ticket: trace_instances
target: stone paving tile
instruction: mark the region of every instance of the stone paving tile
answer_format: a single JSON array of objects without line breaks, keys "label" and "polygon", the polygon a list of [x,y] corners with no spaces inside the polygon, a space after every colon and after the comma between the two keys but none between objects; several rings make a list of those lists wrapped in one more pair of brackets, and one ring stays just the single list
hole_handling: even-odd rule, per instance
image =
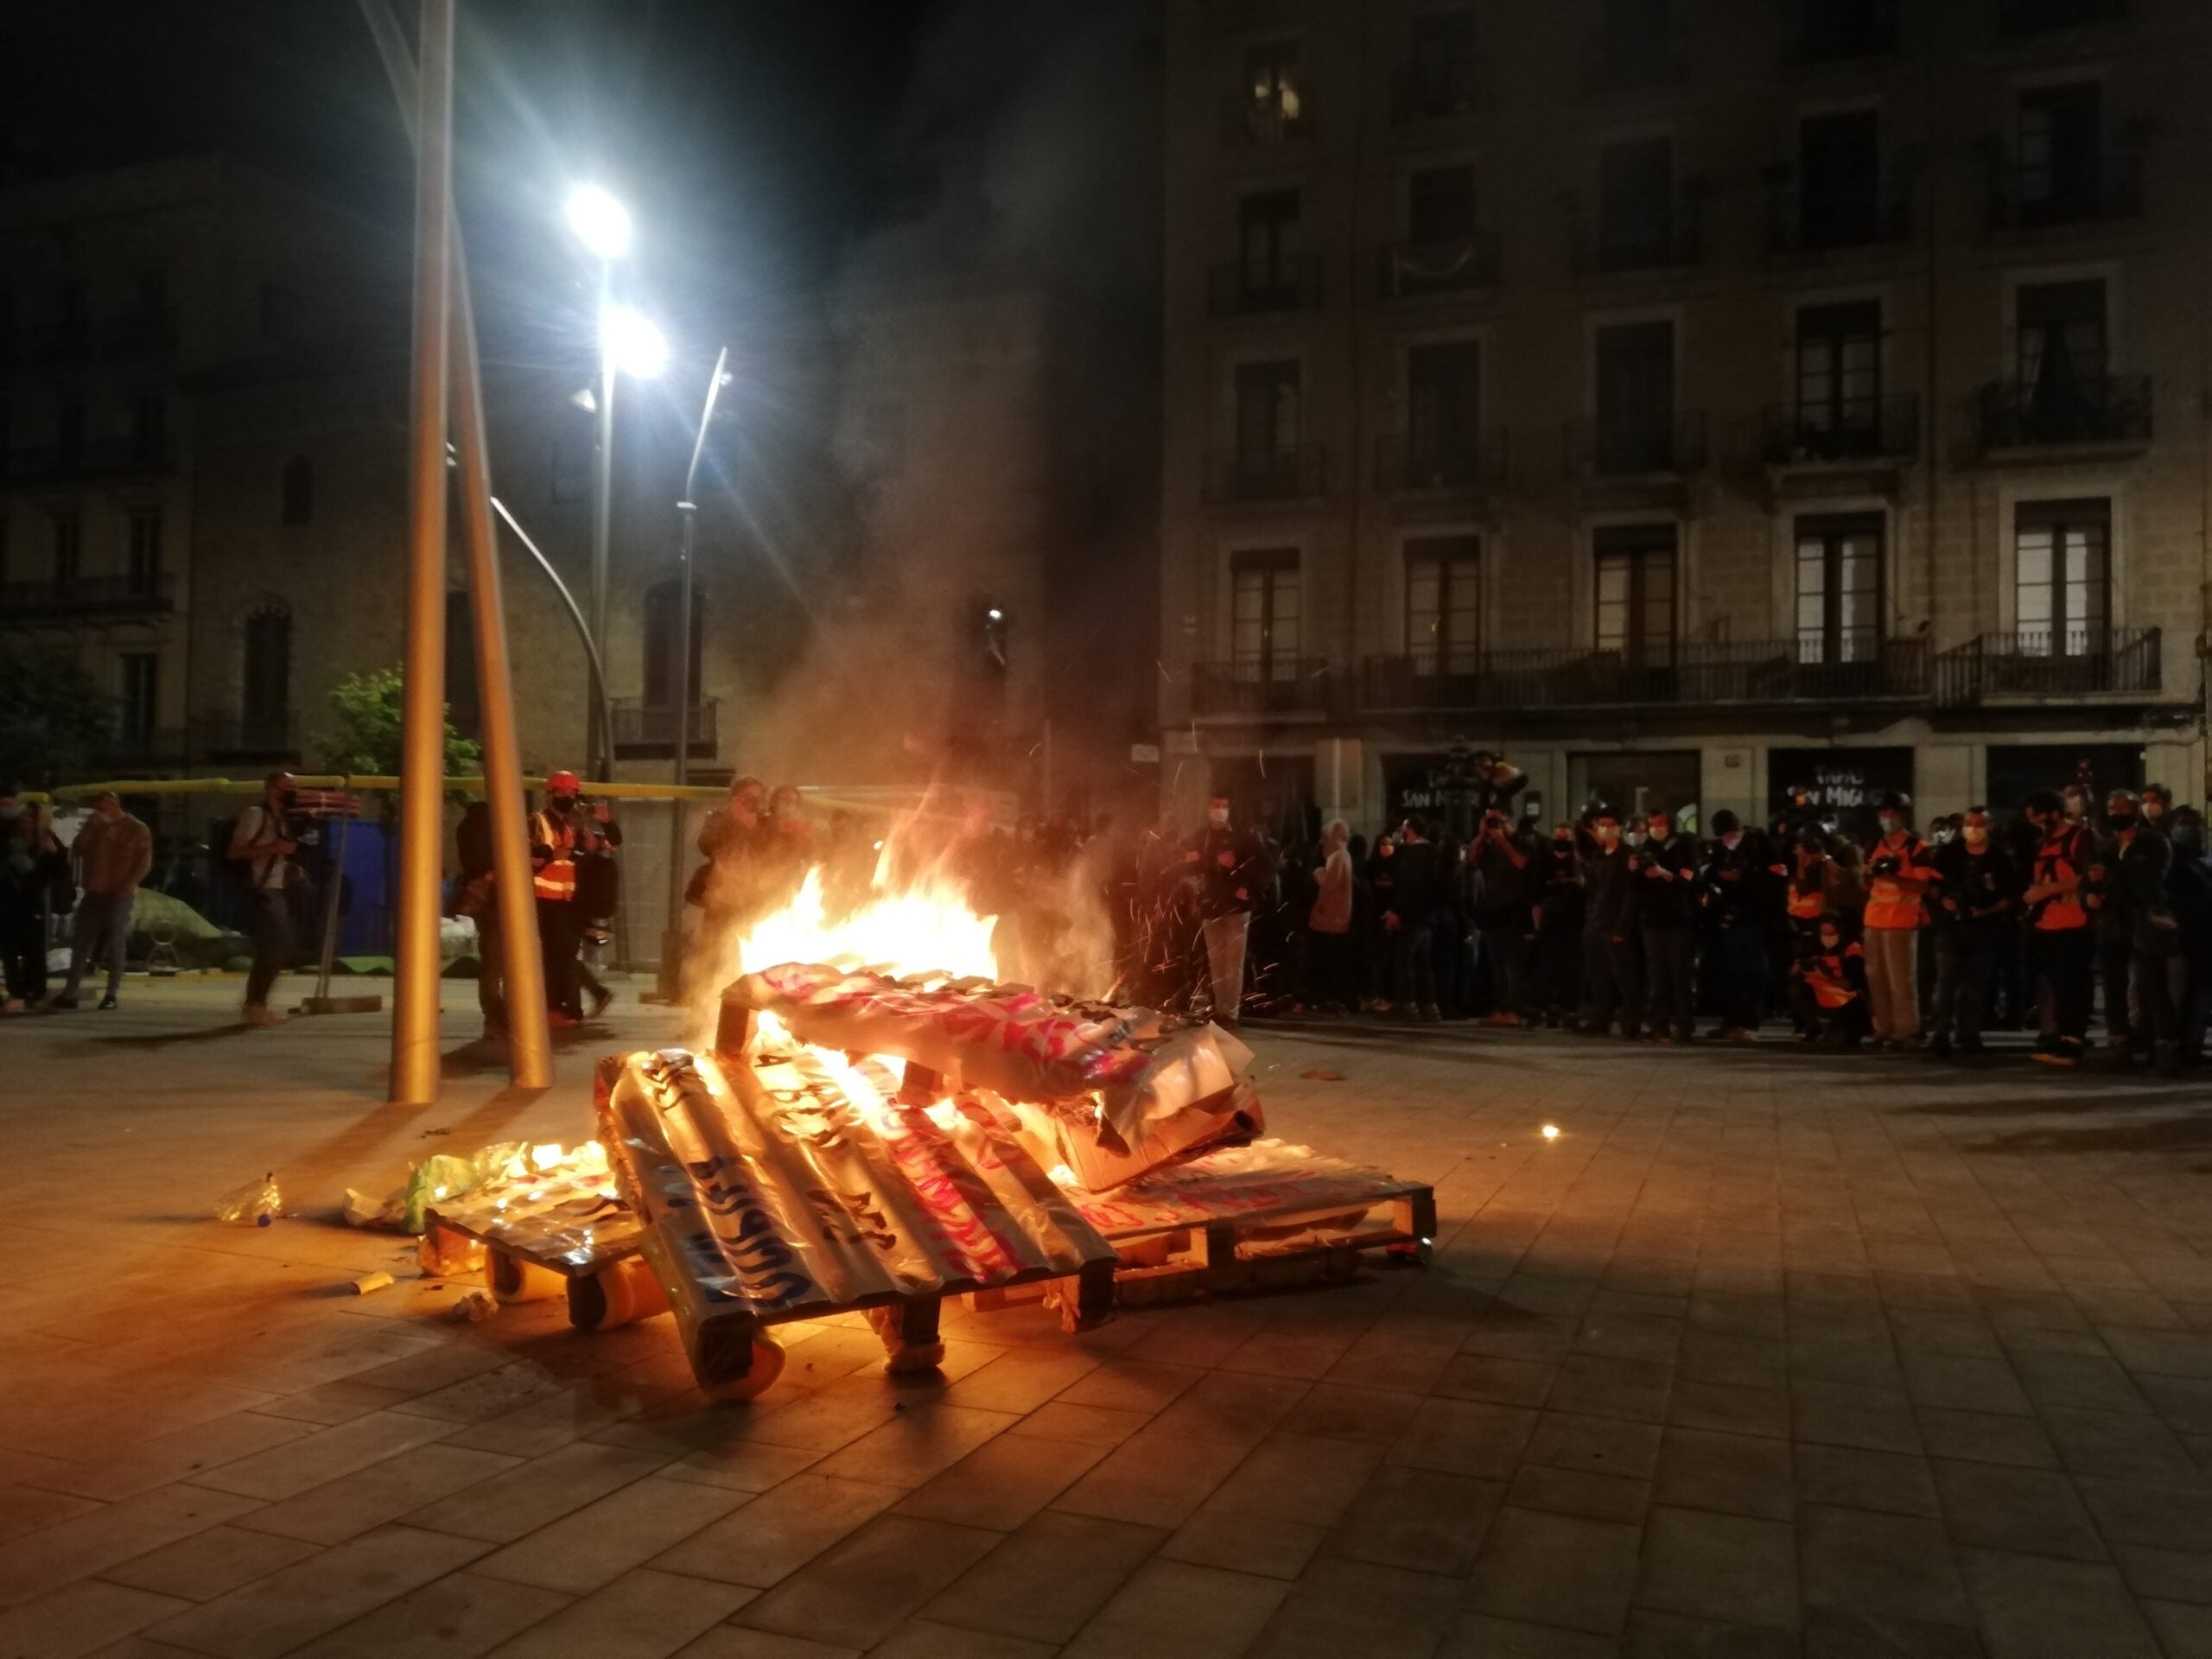
[{"label": "stone paving tile", "polygon": [[16,1605],[79,1578],[86,1578],[207,1528],[233,1520],[257,1507],[254,1500],[179,1484],[157,1489],[72,1518],[0,1546],[0,1606]]},{"label": "stone paving tile", "polygon": [[76,1659],[133,1637],[134,1633],[190,1606],[188,1600],[97,1580],[65,1585],[0,1613],[0,1653],[16,1659]]},{"label": "stone paving tile", "polygon": [[1054,1510],[1170,1529],[1182,1526],[1247,1454],[1246,1446],[1157,1433],[1155,1426],[1139,1432],[1110,1452],[1052,1503]]},{"label": "stone paving tile", "polygon": [[744,1608],[734,1618],[742,1625],[867,1650],[883,1639],[1001,1543],[1003,1534],[909,1516],[886,1514],[876,1516]]},{"label": "stone paving tile", "polygon": [[422,1510],[452,1493],[478,1486],[517,1466],[519,1459],[440,1443],[417,1446],[353,1473],[250,1512],[239,1523],[254,1530],[326,1545],[340,1542]]},{"label": "stone paving tile", "polygon": [[1975,1622],[1961,1582],[1952,1549],[1939,1521],[1807,1503],[1801,1506],[1797,1520],[1802,1591],[1805,1603],[1860,1613],[1887,1615],[1940,1624],[1970,1626]]},{"label": "stone paving tile", "polygon": [[1464,1594],[1465,1604],[1475,1611],[1506,1619],[1560,1626],[1609,1636],[1620,1632],[1637,1580],[1641,1528],[1532,1510],[1501,1507],[1486,1532]]},{"label": "stone paving tile", "polygon": [[98,1500],[71,1496],[39,1486],[25,1485],[0,1488],[0,1544],[105,1507]]},{"label": "stone paving tile", "polygon": [[747,1494],[725,1488],[647,1476],[524,1536],[475,1564],[475,1571],[493,1577],[577,1594],[598,1587],[628,1569],[643,1564],[752,1501]]},{"label": "stone paving tile", "polygon": [[2101,1562],[2109,1559],[2097,1529],[2070,1480],[2053,1471],[1937,1459],[1931,1465],[1948,1530],[1955,1544]]},{"label": "stone paving tile", "polygon": [[69,1465],[35,1478],[38,1484],[60,1492],[101,1500],[114,1500],[196,1475],[312,1434],[312,1426],[244,1410],[144,1440],[98,1461]]},{"label": "stone paving tile", "polygon": [[300,1659],[388,1659],[401,1653],[411,1659],[475,1659],[507,1638],[568,1606],[573,1598],[555,1592],[462,1572],[446,1576],[390,1602],[296,1650]]},{"label": "stone paving tile", "polygon": [[1972,1549],[1961,1553],[1961,1560],[1991,1659],[2076,1659],[2093,1653],[2100,1659],[2159,1659],[2159,1645],[2115,1569],[2107,1566],[2053,1560],[2045,1557]]},{"label": "stone paving tile", "polygon": [[1161,1548],[1161,1557],[1275,1579],[1295,1580],[1328,1535],[1328,1528],[1305,1521],[1258,1516],[1202,1509]]},{"label": "stone paving tile", "polygon": [[493,1659],[569,1659],[582,1654],[593,1659],[664,1659],[728,1618],[759,1592],[749,1589],[647,1568],[633,1568],[590,1593],[566,1605],[492,1649]]},{"label": "stone paving tile", "polygon": [[1240,1573],[1179,1561],[1155,1559],[1142,1567],[1113,1595],[1065,1650],[1069,1659],[1217,1659],[1217,1656],[1241,1652],[1255,1639],[1288,1594],[1287,1586]]},{"label": "stone paving tile", "polygon": [[1506,1484],[1433,1471],[1387,1465],[1376,1470],[1323,1548],[1330,1553],[1371,1563],[1457,1576],[1469,1572],[1493,1514],[1502,1502]]},{"label": "stone paving tile", "polygon": [[[566,1446],[460,1489],[448,1488],[452,1494],[406,1514],[408,1524],[499,1543],[510,1543],[662,1468],[667,1460],[660,1455],[587,1441]],[[477,1452],[471,1457],[481,1460],[493,1454]],[[407,1478],[416,1478],[420,1471],[410,1470]]]},{"label": "stone paving tile", "polygon": [[1170,1536],[1162,1529],[1048,1510],[1002,1541],[922,1610],[922,1616],[947,1624],[1056,1645],[1069,1641]]},{"label": "stone paving tile", "polygon": [[919,1486],[899,1503],[896,1512],[1001,1531],[1011,1530],[1030,1520],[1106,1455],[1109,1446],[1047,1440],[1009,1433],[990,1440]]},{"label": "stone paving tile", "polygon": [[215,1526],[111,1567],[102,1575],[105,1580],[188,1602],[209,1600],[318,1552],[319,1544],[232,1526]]},{"label": "stone paving tile", "polygon": [[194,1474],[191,1484],[267,1501],[285,1498],[365,1468],[394,1454],[438,1438],[450,1431],[452,1425],[441,1420],[385,1411],[365,1415],[339,1425],[320,1428],[272,1448]]},{"label": "stone paving tile", "polygon": [[904,1488],[829,1478],[810,1471],[798,1475],[766,1493],[749,1499],[739,1492],[727,1494],[745,1507],[696,1530],[650,1562],[658,1568],[766,1589],[772,1586],[906,1495]]}]

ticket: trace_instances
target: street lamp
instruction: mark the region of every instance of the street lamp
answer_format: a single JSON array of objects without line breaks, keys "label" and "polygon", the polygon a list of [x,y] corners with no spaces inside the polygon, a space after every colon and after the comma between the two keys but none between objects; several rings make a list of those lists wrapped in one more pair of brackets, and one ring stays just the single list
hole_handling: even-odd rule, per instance
[{"label": "street lamp", "polygon": [[601,352],[613,368],[634,378],[647,379],[657,377],[667,365],[668,345],[659,328],[637,311],[627,308],[610,307],[603,313],[601,324]]},{"label": "street lamp", "polygon": [[628,212],[616,198],[597,185],[579,185],[569,195],[566,213],[571,228],[588,249],[605,262],[620,257],[627,250],[632,227]]},{"label": "street lamp", "polygon": [[[596,403],[597,424],[594,485],[591,582],[591,626],[594,639],[604,639],[607,630],[612,486],[612,426],[616,358],[611,348],[607,323],[613,314],[612,265],[628,251],[632,232],[631,216],[620,200],[598,185],[582,184],[572,190],[567,204],[567,222],[580,241],[599,261],[600,384]],[[612,770],[612,734],[601,721],[598,766]]]}]

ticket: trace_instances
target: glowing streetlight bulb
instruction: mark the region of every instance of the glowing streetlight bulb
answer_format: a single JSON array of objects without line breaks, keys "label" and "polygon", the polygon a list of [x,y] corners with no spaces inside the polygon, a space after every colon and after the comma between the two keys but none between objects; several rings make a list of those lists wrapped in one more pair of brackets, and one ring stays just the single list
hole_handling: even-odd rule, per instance
[{"label": "glowing streetlight bulb", "polygon": [[628,247],[632,228],[630,216],[621,203],[601,187],[588,184],[576,187],[569,198],[566,213],[571,228],[586,246],[600,258],[608,260],[621,257]]},{"label": "glowing streetlight bulb", "polygon": [[669,353],[664,337],[655,325],[633,309],[610,307],[601,317],[601,343],[607,359],[618,371],[636,378],[651,378],[661,372],[666,363]]},{"label": "glowing streetlight bulb", "polygon": [[1541,1132],[1542,1137],[1548,1141],[1557,1140],[1560,1132],[1558,1127],[1553,1124],[1547,1124],[1542,1127]]}]

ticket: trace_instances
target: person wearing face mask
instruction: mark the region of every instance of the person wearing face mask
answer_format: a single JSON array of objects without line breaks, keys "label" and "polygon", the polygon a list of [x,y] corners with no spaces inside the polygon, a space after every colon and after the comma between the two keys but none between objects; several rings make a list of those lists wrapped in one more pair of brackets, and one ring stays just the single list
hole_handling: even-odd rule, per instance
[{"label": "person wearing face mask", "polygon": [[1561,821],[1554,824],[1551,839],[1539,862],[1535,912],[1534,1014],[1547,1026],[1572,1025],[1582,1002],[1583,931],[1586,919],[1585,884],[1573,824]]},{"label": "person wearing face mask", "polygon": [[1866,860],[1867,896],[1862,919],[1862,945],[1866,960],[1872,1027],[1878,1046],[1890,1049],[1906,1048],[1919,1036],[1919,1018],[1916,973],[1916,941],[1925,918],[1923,896],[1933,884],[1934,874],[1924,843],[1906,825],[1906,798],[1895,791],[1884,795],[1878,809],[1880,835]]},{"label": "person wearing face mask", "polygon": [[80,827],[70,850],[80,893],[75,911],[71,963],[63,990],[49,1000],[49,1008],[75,1010],[85,972],[99,955],[106,957],[108,976],[105,992],[98,1007],[105,1010],[116,1008],[124,976],[129,924],[138,887],[151,868],[151,835],[144,823],[125,810],[113,791],[104,791],[93,800],[90,818]]},{"label": "person wearing face mask", "polygon": [[2190,1068],[2200,1064],[2204,1057],[2208,1022],[2212,1024],[2212,862],[2208,862],[2203,821],[2194,809],[2181,808],[2169,815],[2167,837],[2171,849],[2166,898],[2176,919],[2180,947],[2178,979],[2181,986],[2176,1008],[2177,1064]]},{"label": "person wearing face mask", "polygon": [[1392,1010],[1394,956],[1396,944],[1393,919],[1396,915],[1396,837],[1387,832],[1378,836],[1363,870],[1363,884],[1369,901],[1365,910],[1371,919],[1364,938],[1367,948],[1367,981],[1370,993],[1369,1011],[1386,1014]]},{"label": "person wearing face mask", "polygon": [[1502,808],[1484,812],[1478,839],[1469,847],[1465,861],[1478,878],[1472,919],[1479,931],[1482,957],[1488,964],[1493,1009],[1483,1023],[1496,1027],[1519,1027],[1527,1000],[1527,929],[1539,873],[1534,864],[1534,849]]},{"label": "person wearing face mask", "polygon": [[1586,1035],[1605,1037],[1618,1014],[1623,1039],[1637,1039],[1643,988],[1641,944],[1636,935],[1632,902],[1635,876],[1630,867],[1630,851],[1624,842],[1618,815],[1610,807],[1599,806],[1592,814],[1582,865],[1586,918],[1582,941],[1586,1001],[1578,1029]]},{"label": "person wearing face mask", "polygon": [[2094,857],[2089,835],[2081,823],[2068,817],[2063,798],[2056,791],[2041,791],[2031,798],[2024,810],[2040,836],[2022,899],[2028,918],[2029,977],[2035,988],[2040,1032],[2033,1058],[2048,1065],[2071,1067],[2081,1058],[2089,1015],[2095,947],[2082,885]]},{"label": "person wearing face mask", "polygon": [[1264,853],[1256,837],[1231,824],[1230,801],[1217,794],[1209,799],[1205,826],[1186,844],[1185,863],[1198,881],[1200,932],[1205,953],[1214,1020],[1234,1028],[1241,1020],[1245,980],[1245,963],[1252,910],[1257,895],[1272,874],[1264,867]]},{"label": "person wearing face mask", "polygon": [[1643,944],[1646,989],[1645,1023],[1654,1041],[1687,1044],[1694,1040],[1694,1009],[1697,855],[1689,838],[1676,834],[1671,813],[1661,806],[1648,811],[1645,844],[1630,854],[1634,917]]},{"label": "person wearing face mask", "polygon": [[1937,944],[1937,969],[1931,1051],[1941,1057],[1955,1050],[1968,1056],[1983,1053],[1982,1033],[1990,1013],[1999,961],[2016,944],[2020,877],[2010,857],[1993,839],[1990,813],[1978,804],[1961,816],[1958,836],[1936,850],[1932,861],[1938,880],[1933,909]]},{"label": "person wearing face mask", "polygon": [[228,857],[243,868],[254,912],[254,952],[241,1015],[249,1027],[283,1024],[283,1016],[268,1006],[267,997],[291,950],[291,890],[301,876],[296,862],[298,831],[293,822],[297,789],[289,773],[277,771],[265,779],[263,800],[239,815],[229,844]]},{"label": "person wearing face mask", "polygon": [[2180,927],[2166,895],[2171,849],[2165,836],[2142,830],[2136,797],[2125,790],[2113,791],[2106,804],[2107,835],[2092,856],[2083,900],[2094,919],[2100,971],[2105,988],[2108,1062],[2120,1070],[2133,1065],[2136,1048],[2146,1042],[2154,1065],[2163,1076],[2176,1069],[2175,989],[2171,978],[2180,964]]},{"label": "person wearing face mask", "polygon": [[603,804],[587,808],[581,802],[581,782],[573,772],[562,770],[548,777],[545,806],[531,818],[531,849],[550,1021],[555,1027],[571,1028],[582,1023],[582,1011],[579,957],[583,923],[578,901],[580,861],[606,853],[610,817]]},{"label": "person wearing face mask", "polygon": [[1700,894],[1707,956],[1720,1022],[1711,1036],[1722,1041],[1756,1042],[1766,977],[1773,880],[1770,872],[1770,855],[1764,836],[1745,828],[1732,811],[1723,808],[1713,814],[1714,840],[1710,843]]},{"label": "person wearing face mask", "polygon": [[14,785],[0,781],[0,976],[4,976],[4,1001],[0,1001],[0,1014],[20,1014],[45,997],[47,981],[46,925],[49,906],[66,911],[73,894],[70,887],[67,855],[35,805],[23,802]]},{"label": "person wearing face mask", "polygon": [[1862,945],[1848,937],[1847,918],[1832,912],[1821,918],[1790,974],[1790,994],[1799,1040],[1832,1046],[1856,1046],[1870,1032],[1868,978]]},{"label": "person wearing face mask", "polygon": [[2139,813],[2142,828],[2166,835],[2171,832],[2173,807],[2171,791],[2164,785],[2154,782],[2145,785],[2140,795]]}]

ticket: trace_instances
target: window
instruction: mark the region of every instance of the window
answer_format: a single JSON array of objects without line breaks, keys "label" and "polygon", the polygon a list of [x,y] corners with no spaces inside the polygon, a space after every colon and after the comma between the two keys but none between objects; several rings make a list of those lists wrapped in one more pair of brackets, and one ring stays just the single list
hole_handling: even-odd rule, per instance
[{"label": "window", "polygon": [[1864,245],[1878,238],[1881,217],[1880,163],[1878,115],[1872,109],[1805,118],[1799,125],[1800,231],[1802,245],[1815,249]]},{"label": "window", "polygon": [[66,590],[74,585],[81,573],[81,519],[74,511],[55,512],[53,516],[53,576],[57,589]]},{"label": "window", "polygon": [[283,464],[280,481],[280,521],[285,526],[304,526],[312,523],[314,512],[314,471],[311,461],[303,455],[293,455]]},{"label": "window", "polygon": [[1408,483],[1415,486],[1444,486],[1472,481],[1478,449],[1479,348],[1476,341],[1462,340],[1412,346],[1407,354],[1407,397],[1409,470]]},{"label": "window", "polygon": [[[650,709],[672,709],[676,706],[678,664],[676,653],[680,626],[681,590],[679,582],[670,581],[656,584],[645,594],[643,647],[645,703]],[[690,701],[695,708],[700,703],[705,607],[702,596],[695,590],[692,601],[688,657]]]},{"label": "window", "polygon": [[1672,263],[1675,230],[1672,141],[1662,137],[1608,144],[1600,150],[1599,169],[1599,213],[1597,260],[1601,270],[1619,270]]},{"label": "window", "polygon": [[588,501],[592,492],[596,443],[595,417],[586,412],[571,410],[563,414],[563,423],[554,438],[550,460],[551,499],[557,504]]},{"label": "window", "polygon": [[2022,285],[2016,295],[2018,374],[2024,439],[2035,442],[2057,442],[2099,435],[2107,400],[2108,368],[2105,286],[2101,279]]},{"label": "window", "polygon": [[1251,135],[1264,141],[1279,139],[1294,132],[1306,114],[1301,91],[1300,42],[1294,38],[1281,38],[1252,44],[1244,52],[1244,95]]},{"label": "window", "polygon": [[2095,215],[2101,202],[2103,180],[2101,88],[2094,80],[2024,90],[2018,100],[2017,185],[2022,221],[2028,224],[2056,223]]},{"label": "window", "polygon": [[1479,538],[1471,535],[1414,538],[1405,544],[1407,583],[1406,643],[1414,674],[1423,677],[1471,675],[1479,668]]},{"label": "window", "polygon": [[1476,225],[1474,173],[1472,168],[1462,166],[1413,172],[1408,177],[1408,240],[1416,249],[1465,241],[1475,235]]},{"label": "window", "polygon": [[475,738],[481,734],[481,697],[478,673],[471,594],[465,589],[448,589],[446,597],[444,664],[448,718],[457,734]]},{"label": "window", "polygon": [[1236,468],[1238,480],[1247,491],[1263,490],[1286,494],[1294,490],[1301,439],[1300,365],[1294,359],[1239,365],[1235,372]]},{"label": "window", "polygon": [[1827,458],[1872,452],[1878,437],[1882,312],[1879,301],[1806,306],[1798,312],[1796,397],[1797,442],[1815,456]]},{"label": "window", "polygon": [[1412,19],[1410,62],[1402,115],[1440,117],[1468,108],[1473,102],[1473,73],[1476,58],[1476,31],[1473,9],[1463,6],[1418,14]]},{"label": "window", "polygon": [[1594,335],[1596,420],[1594,463],[1599,473],[1613,474],[1669,470],[1675,466],[1675,325],[1662,321],[1615,325],[1599,328]]},{"label": "window", "polygon": [[1296,188],[1250,193],[1239,200],[1239,266],[1243,301],[1247,309],[1271,308],[1296,305],[1299,298],[1295,246],[1299,232],[1300,196]]},{"label": "window", "polygon": [[130,594],[138,597],[152,596],[159,588],[162,562],[162,513],[158,506],[144,506],[130,509],[126,520],[127,576]]},{"label": "window", "polygon": [[1671,666],[1675,647],[1675,532],[1672,524],[1601,528],[1595,532],[1595,642],[1598,652],[1617,653],[1630,667]]},{"label": "window", "polygon": [[159,391],[137,394],[132,404],[131,443],[134,458],[142,461],[157,460],[162,453],[166,432],[166,400]]},{"label": "window", "polygon": [[60,407],[55,414],[56,461],[60,470],[67,471],[76,467],[82,461],[85,423],[85,410],[81,404],[68,404]]},{"label": "window", "polygon": [[243,644],[240,746],[251,750],[281,750],[289,747],[292,619],[287,607],[272,602],[246,619]]},{"label": "window", "polygon": [[134,652],[121,653],[118,659],[118,725],[119,736],[128,743],[144,744],[156,730],[159,715],[159,653]]},{"label": "window", "polygon": [[2018,654],[2024,656],[2085,656],[2102,654],[2108,644],[2110,504],[2105,499],[2022,503],[2015,510],[2015,590]]},{"label": "window", "polygon": [[1232,559],[1231,651],[1233,676],[1241,682],[1280,683],[1298,679],[1300,641],[1300,586],[1298,551],[1287,549],[1239,552]]},{"label": "window", "polygon": [[1797,523],[1796,639],[1799,663],[1816,664],[1869,661],[1878,656],[1881,629],[1881,575],[1884,540],[1884,523],[1878,514],[1801,518]]}]

